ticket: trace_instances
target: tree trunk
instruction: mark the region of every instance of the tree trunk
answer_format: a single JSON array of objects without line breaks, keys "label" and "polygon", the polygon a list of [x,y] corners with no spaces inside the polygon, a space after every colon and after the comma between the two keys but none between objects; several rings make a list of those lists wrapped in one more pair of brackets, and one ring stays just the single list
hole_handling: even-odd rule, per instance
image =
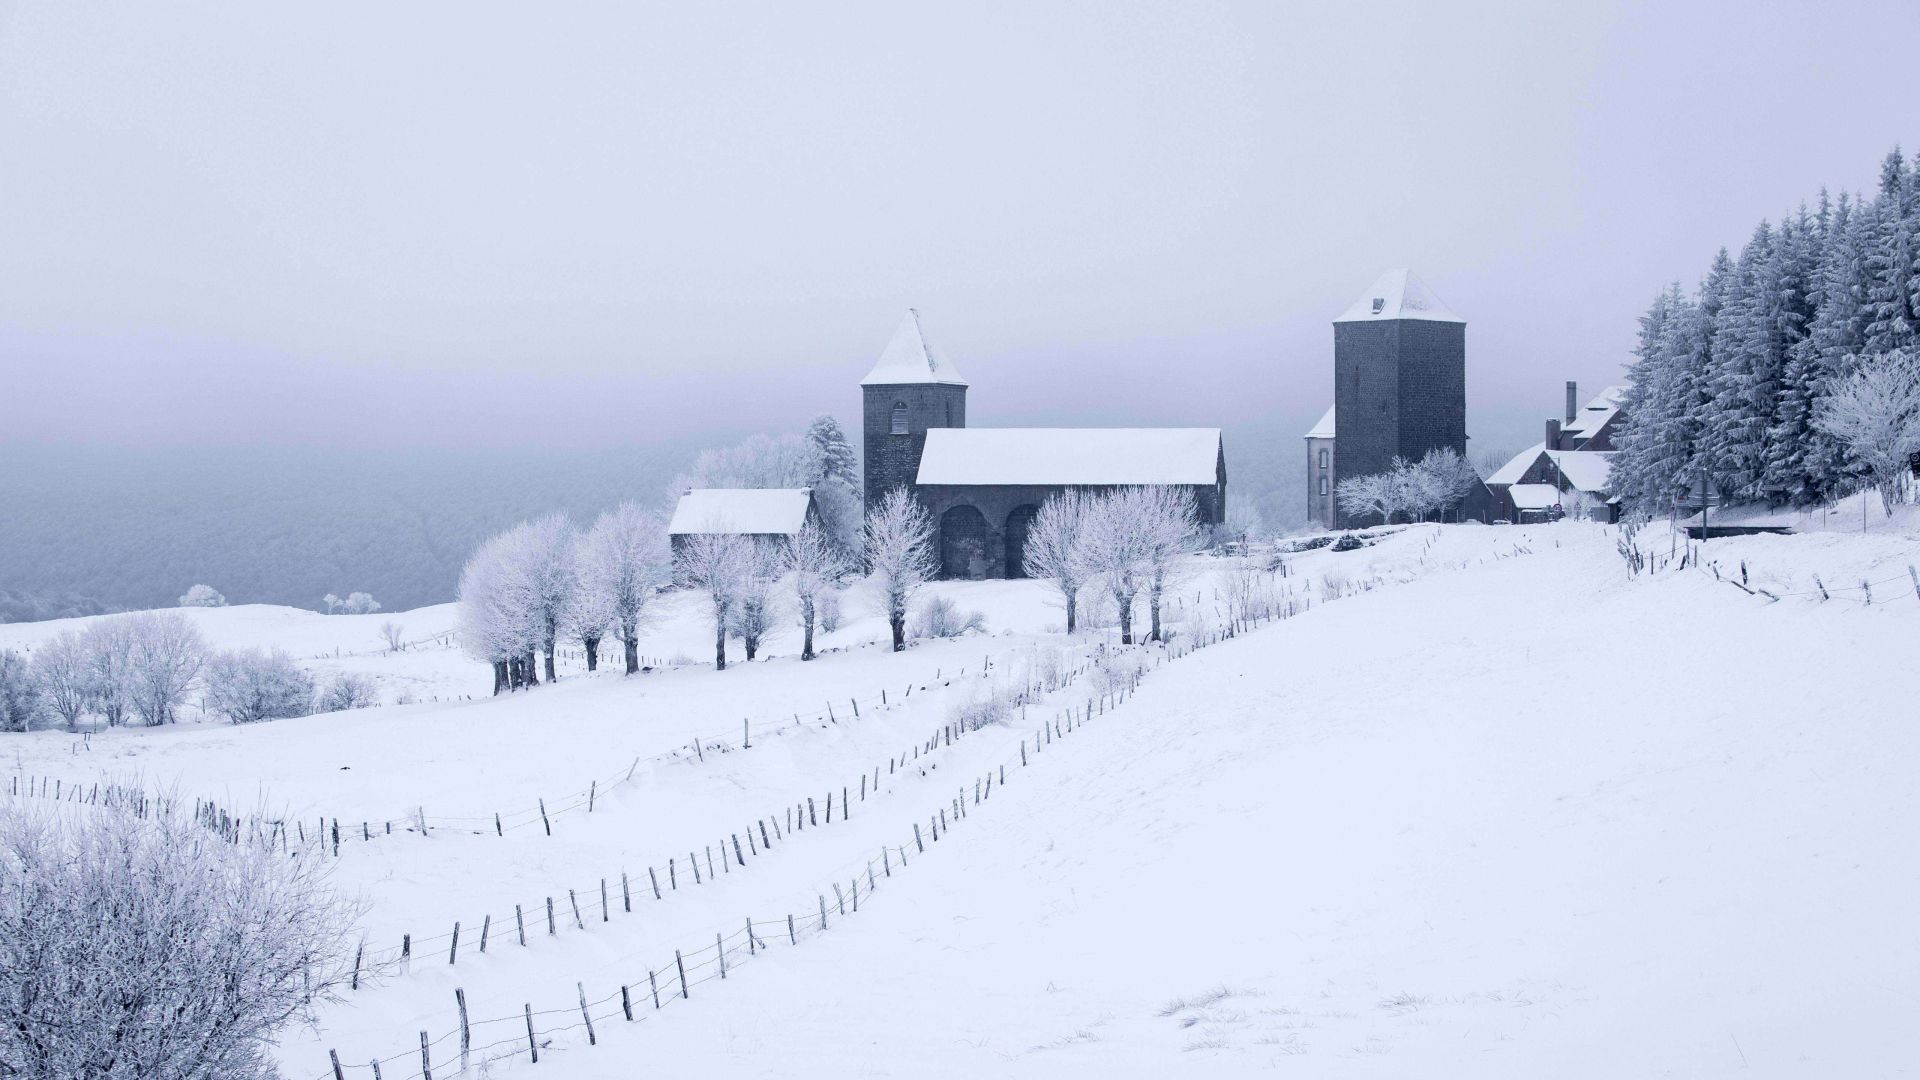
[{"label": "tree trunk", "polygon": [[1122,598],[1118,598],[1119,618],[1122,645],[1132,645],[1132,595]]},{"label": "tree trunk", "polygon": [[494,680],[493,695],[498,696],[503,690],[508,688],[507,662],[503,660],[496,660],[493,664]]},{"label": "tree trunk", "polygon": [[716,671],[724,671],[726,666],[726,654],[725,650],[726,632],[726,623],[725,612],[717,613],[716,622]]},{"label": "tree trunk", "polygon": [[1161,589],[1156,585],[1150,591],[1150,634],[1147,640],[1156,642],[1162,640],[1161,613]]},{"label": "tree trunk", "polygon": [[904,651],[905,631],[905,613],[890,614],[890,623],[892,635],[892,647],[895,652]]},{"label": "tree trunk", "polygon": [[809,661],[814,659],[813,639],[814,625],[814,604],[810,598],[802,600],[803,646],[801,661]]},{"label": "tree trunk", "polygon": [[634,674],[639,670],[637,650],[637,636],[628,636],[623,639],[623,646],[625,669],[626,674]]},{"label": "tree trunk", "polygon": [[545,646],[544,659],[546,679],[550,683],[558,681],[555,671],[555,644],[550,640]]},{"label": "tree trunk", "polygon": [[1076,630],[1076,591],[1064,591],[1066,606],[1066,633],[1071,636]]},{"label": "tree trunk", "polygon": [[758,640],[757,636],[748,636],[743,638],[743,643],[746,661],[751,662],[755,659],[758,647]]},{"label": "tree trunk", "polygon": [[589,672],[597,671],[599,645],[601,639],[597,637],[583,639],[583,646],[586,654],[587,668]]},{"label": "tree trunk", "polygon": [[529,650],[523,661],[523,674],[524,684],[529,687],[539,685],[536,655],[534,651]]}]

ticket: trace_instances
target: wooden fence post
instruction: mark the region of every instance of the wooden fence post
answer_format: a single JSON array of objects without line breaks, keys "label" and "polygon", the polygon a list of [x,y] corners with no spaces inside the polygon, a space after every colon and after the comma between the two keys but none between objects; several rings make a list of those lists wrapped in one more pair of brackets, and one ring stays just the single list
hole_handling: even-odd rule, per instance
[{"label": "wooden fence post", "polygon": [[590,1045],[597,1045],[597,1040],[584,991],[584,983],[577,982],[577,986],[580,1009],[587,1031]]},{"label": "wooden fence post", "polygon": [[521,905],[517,904],[515,906],[516,923],[518,931],[519,944],[524,947],[526,944],[526,938],[524,926],[524,921]]},{"label": "wooden fence post", "polygon": [[432,1080],[431,1064],[429,1054],[429,1040],[427,1031],[423,1030],[420,1033],[420,1042],[422,1066],[422,1080]]},{"label": "wooden fence post", "polygon": [[457,951],[459,940],[459,934],[460,924],[457,920],[454,924],[451,938],[449,954],[449,962],[450,966],[456,963],[457,959]]},{"label": "wooden fence post", "polygon": [[628,985],[622,984],[620,989],[621,995],[622,1007],[625,1020],[629,1022],[633,1021],[633,1014]]},{"label": "wooden fence post", "polygon": [[544,799],[541,797],[538,801],[546,836],[552,836],[550,821],[544,803]]},{"label": "wooden fence post", "polygon": [[525,1021],[530,1052],[532,1063],[537,1064],[539,1059],[538,1046],[536,1040],[530,1003],[525,1005]]},{"label": "wooden fence post", "polygon": [[466,1001],[463,988],[455,988],[456,999],[460,1020],[460,1028],[461,1040],[460,1044],[461,1068],[463,1072],[469,1067],[470,1041],[470,1031]]},{"label": "wooden fence post", "polygon": [[650,968],[648,972],[649,980],[649,986],[654,1008],[657,1010],[661,1007],[655,974],[656,973]]},{"label": "wooden fence post", "polygon": [[344,1075],[337,1054],[337,1050],[329,1049],[329,1057],[331,1062],[332,1070],[335,1080],[344,1080]]},{"label": "wooden fence post", "polygon": [[483,917],[483,927],[482,934],[479,945],[479,951],[483,954],[485,954],[489,936],[491,916],[488,914]]},{"label": "wooden fence post", "polygon": [[683,1000],[689,999],[688,990],[683,959],[679,950],[676,950],[676,966],[681,987]]}]

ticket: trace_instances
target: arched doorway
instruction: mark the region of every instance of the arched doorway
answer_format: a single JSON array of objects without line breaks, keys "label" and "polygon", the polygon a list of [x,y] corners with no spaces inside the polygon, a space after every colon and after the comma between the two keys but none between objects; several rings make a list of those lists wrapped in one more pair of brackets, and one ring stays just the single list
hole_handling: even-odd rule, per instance
[{"label": "arched doorway", "polygon": [[942,577],[952,579],[976,579],[986,577],[988,566],[989,531],[986,520],[979,510],[969,505],[960,505],[947,510],[940,519],[940,565]]},{"label": "arched doorway", "polygon": [[1009,513],[1006,523],[1006,544],[1005,577],[1010,578],[1023,578],[1027,576],[1023,566],[1026,543],[1031,524],[1040,509],[1035,505],[1026,504],[1017,507]]}]

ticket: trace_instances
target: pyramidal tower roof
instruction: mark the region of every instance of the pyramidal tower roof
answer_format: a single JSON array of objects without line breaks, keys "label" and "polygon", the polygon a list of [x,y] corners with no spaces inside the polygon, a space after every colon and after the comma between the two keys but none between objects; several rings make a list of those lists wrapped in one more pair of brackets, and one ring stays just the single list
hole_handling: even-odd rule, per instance
[{"label": "pyramidal tower roof", "polygon": [[1339,317],[1334,323],[1369,322],[1393,320],[1417,320],[1454,323],[1463,323],[1467,321],[1449,310],[1423,281],[1409,269],[1397,268],[1384,272],[1374,285]]},{"label": "pyramidal tower roof", "polygon": [[948,361],[929,346],[924,335],[917,310],[910,308],[875,366],[861,381],[862,386],[936,384],[966,387],[967,382]]}]

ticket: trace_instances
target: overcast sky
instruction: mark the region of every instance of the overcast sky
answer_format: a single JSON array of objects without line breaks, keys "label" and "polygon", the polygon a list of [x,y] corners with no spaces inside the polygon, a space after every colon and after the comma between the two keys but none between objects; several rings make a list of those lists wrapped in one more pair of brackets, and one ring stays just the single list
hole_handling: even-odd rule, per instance
[{"label": "overcast sky", "polygon": [[1468,322],[1470,431],[1481,448],[1524,442],[1573,377],[1592,389],[1619,376],[1639,313],[1663,282],[1696,279],[1713,253],[1826,186],[1868,188],[1887,148],[1920,139],[1914,77],[1920,3],[1519,5],[1446,13],[1447,4],[879,4],[83,3],[0,0],[0,441],[587,445],[635,442],[702,429],[797,425],[817,411],[856,412],[858,381],[909,304],[971,383],[974,423],[1268,423],[1294,434],[1331,400],[1331,320],[1387,266],[1410,265]]}]

